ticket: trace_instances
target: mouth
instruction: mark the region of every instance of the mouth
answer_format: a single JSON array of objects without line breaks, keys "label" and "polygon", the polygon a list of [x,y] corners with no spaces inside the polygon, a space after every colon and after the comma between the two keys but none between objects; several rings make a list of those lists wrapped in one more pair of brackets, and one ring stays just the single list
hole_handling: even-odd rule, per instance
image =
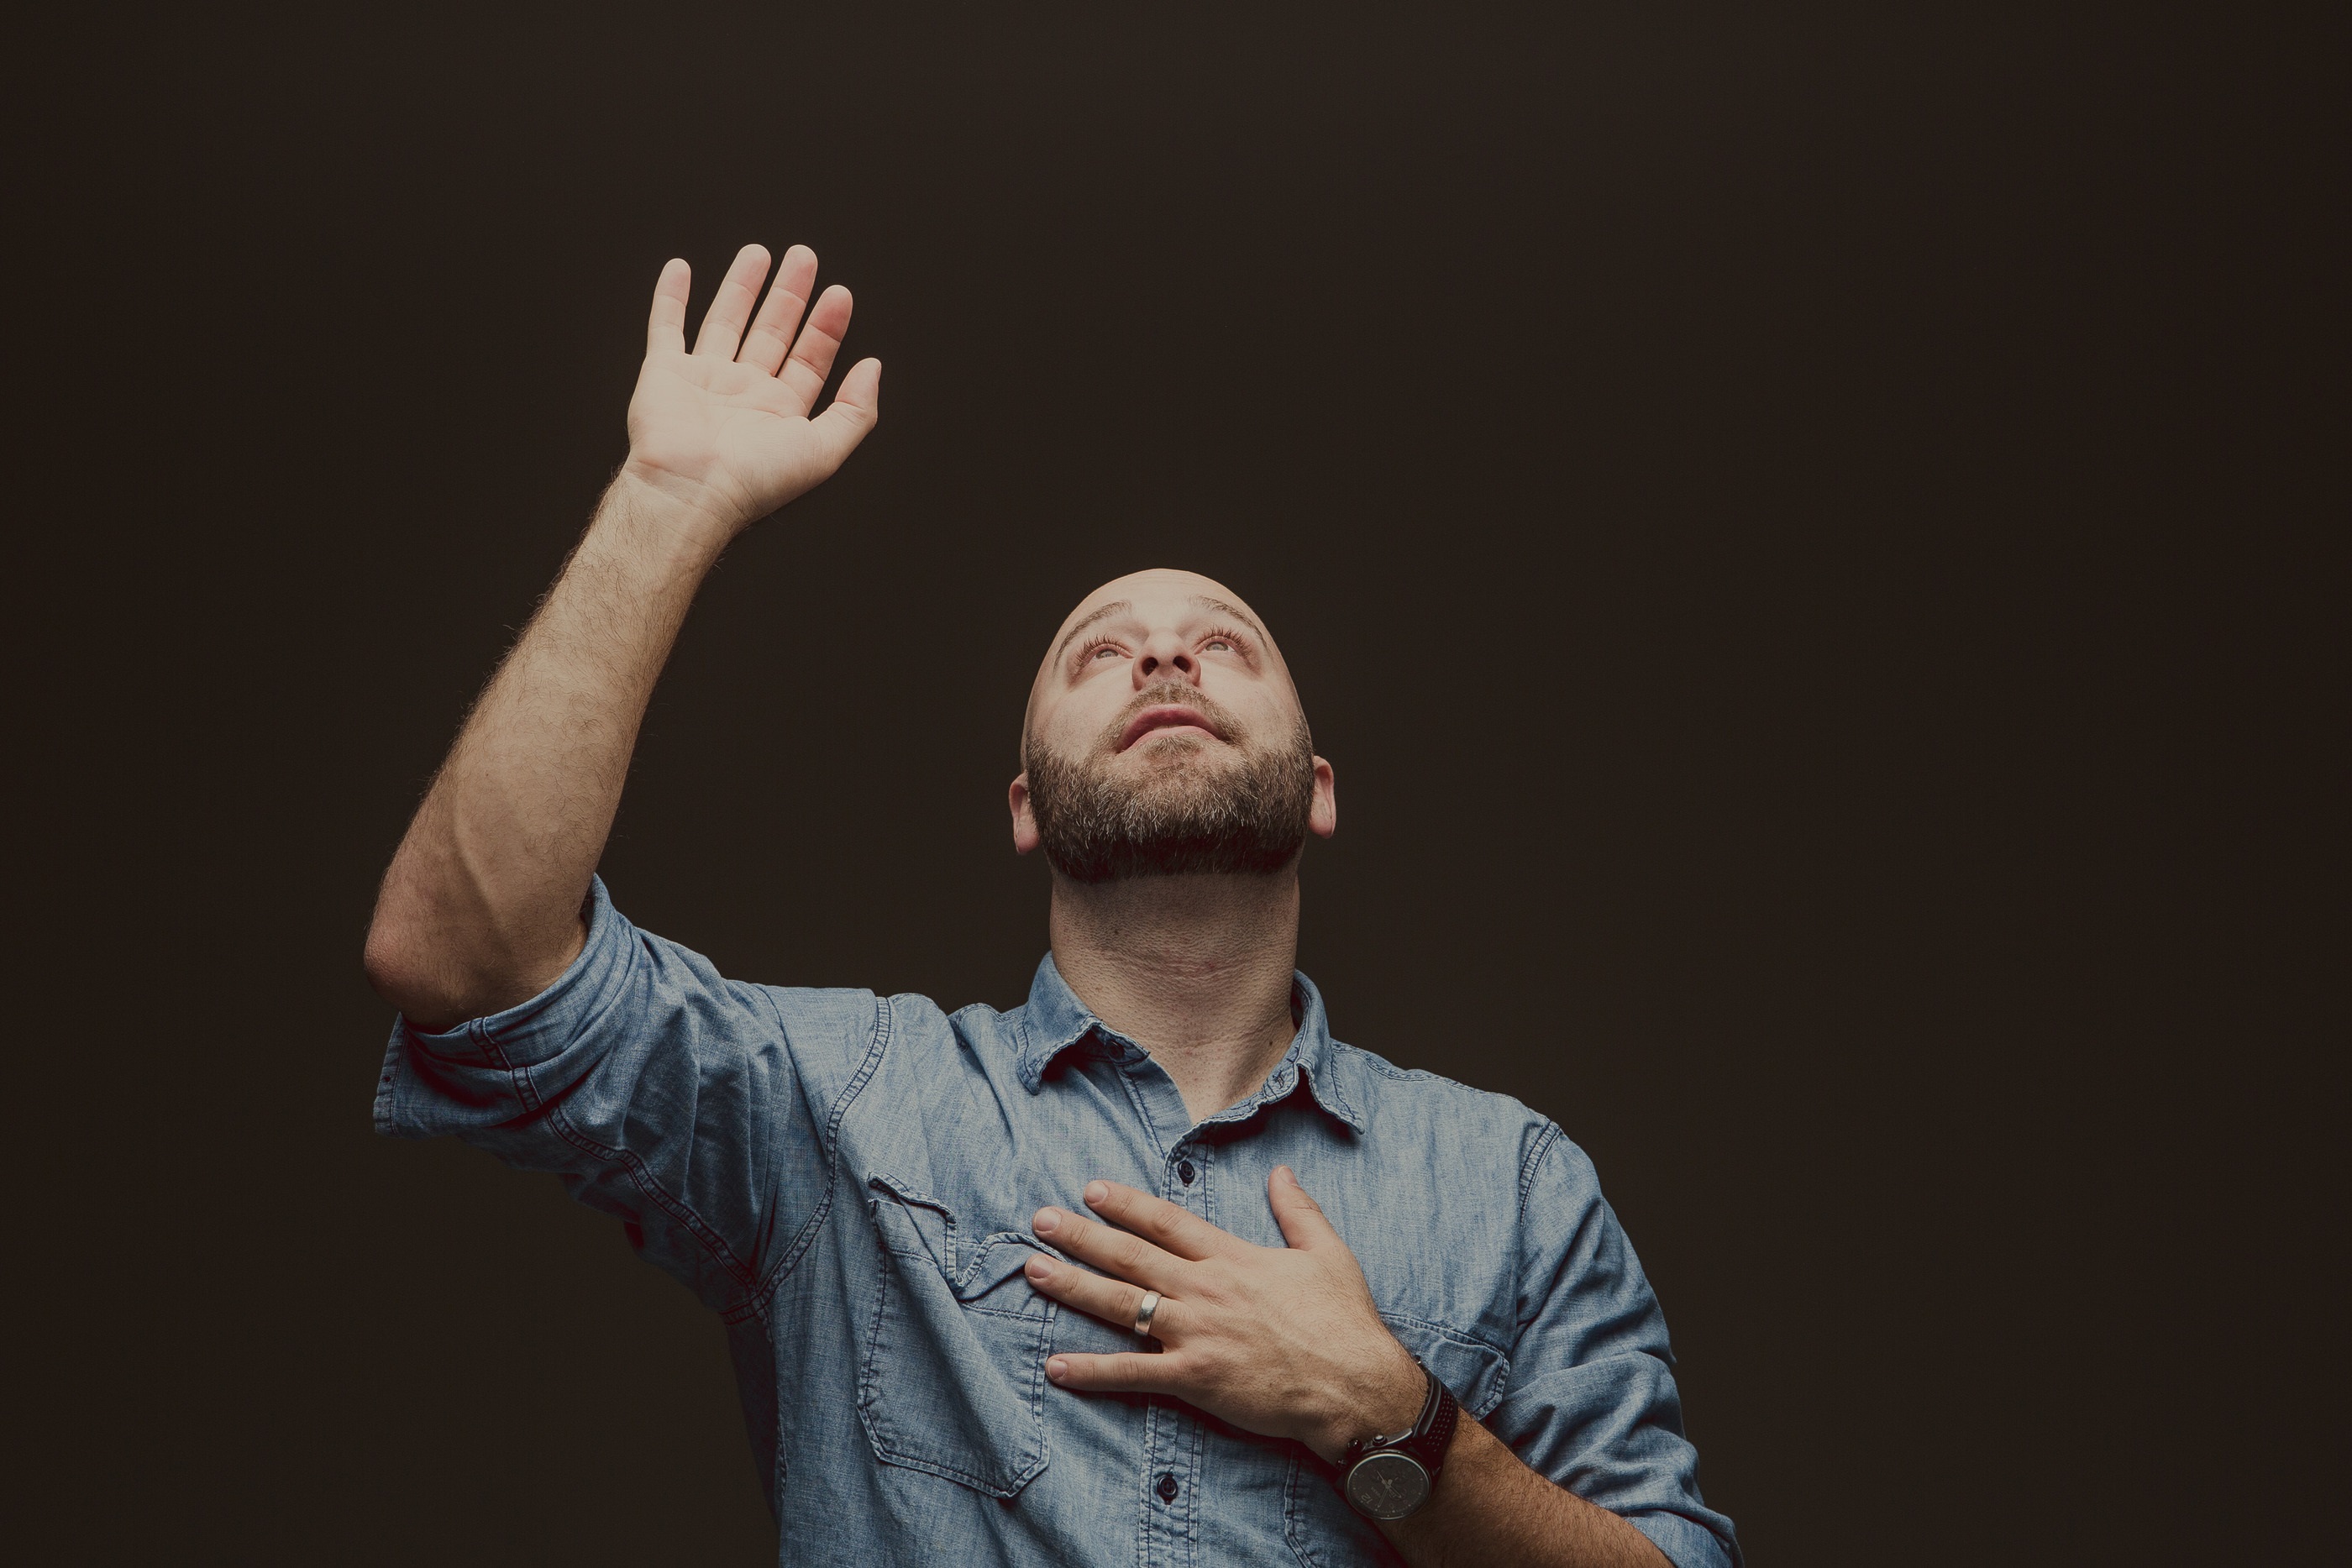
[{"label": "mouth", "polygon": [[1146,708],[1133,716],[1120,734],[1117,749],[1122,753],[1148,736],[1157,734],[1180,735],[1221,741],[1224,738],[1198,709],[1181,705],[1160,705]]}]

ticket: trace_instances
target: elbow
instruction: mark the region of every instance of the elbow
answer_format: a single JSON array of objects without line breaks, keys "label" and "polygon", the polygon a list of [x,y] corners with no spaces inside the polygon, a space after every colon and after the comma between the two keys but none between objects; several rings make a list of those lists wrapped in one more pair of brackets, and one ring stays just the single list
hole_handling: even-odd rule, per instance
[{"label": "elbow", "polygon": [[367,945],[360,948],[360,972],[367,976],[368,988],[396,1007],[392,996],[408,988],[410,968],[406,945],[400,940],[400,929],[383,919],[383,910],[378,910],[367,927]]},{"label": "elbow", "polygon": [[362,970],[373,991],[419,1030],[433,1033],[527,1000],[554,980],[581,950],[586,925],[575,914],[551,931],[504,931],[488,912],[462,905],[454,912],[431,895],[404,887],[395,874],[380,894],[362,950]]},{"label": "elbow", "polygon": [[420,1028],[434,1029],[447,1012],[446,989],[434,966],[425,934],[417,921],[386,906],[388,902],[379,904],[366,937],[362,958],[362,974],[377,995]]},{"label": "elbow", "polygon": [[366,936],[362,957],[362,973],[374,992],[386,1002],[406,1012],[404,999],[415,994],[419,977],[413,943],[407,931],[379,906]]},{"label": "elbow", "polygon": [[533,982],[528,975],[519,977],[507,968],[483,967],[467,945],[450,941],[447,922],[435,910],[388,895],[380,899],[362,949],[362,969],[371,988],[419,1031],[436,1034],[530,998],[570,959],[568,955],[557,961],[553,971]]}]

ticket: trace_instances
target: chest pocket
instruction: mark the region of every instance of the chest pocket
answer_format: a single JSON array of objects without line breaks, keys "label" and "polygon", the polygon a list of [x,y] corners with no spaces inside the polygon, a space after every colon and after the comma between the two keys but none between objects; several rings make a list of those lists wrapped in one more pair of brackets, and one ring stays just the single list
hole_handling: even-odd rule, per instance
[{"label": "chest pocket", "polygon": [[1011,1230],[967,1236],[950,1207],[888,1175],[869,1175],[867,1199],[880,1250],[879,1278],[859,1375],[858,1410],[870,1443],[880,1461],[937,1475],[999,1498],[1015,1497],[1045,1467],[1047,1456],[1044,1414],[1045,1346],[1056,1303],[1032,1289],[1022,1271],[1027,1259],[1045,1249],[1032,1235]]}]

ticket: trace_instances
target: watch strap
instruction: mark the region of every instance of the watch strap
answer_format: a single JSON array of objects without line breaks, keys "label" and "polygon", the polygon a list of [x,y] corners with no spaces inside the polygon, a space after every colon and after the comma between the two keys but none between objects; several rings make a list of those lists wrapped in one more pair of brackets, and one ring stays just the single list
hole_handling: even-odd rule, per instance
[{"label": "watch strap", "polygon": [[1433,1487],[1449,1448],[1460,1415],[1459,1402],[1445,1385],[1430,1373],[1429,1377],[1435,1408],[1425,1411],[1411,1436],[1397,1446],[1412,1454],[1429,1473]]},{"label": "watch strap", "polygon": [[[1428,1490],[1412,1507],[1413,1512],[1425,1504],[1427,1494],[1433,1491],[1459,1419],[1460,1408],[1454,1394],[1415,1356],[1428,1385],[1422,1409],[1412,1427],[1391,1437],[1376,1436],[1351,1443],[1339,1466],[1343,1492],[1349,1475],[1363,1459],[1376,1453],[1393,1452],[1407,1455],[1426,1474]],[[1350,1504],[1363,1511],[1350,1493]]]}]

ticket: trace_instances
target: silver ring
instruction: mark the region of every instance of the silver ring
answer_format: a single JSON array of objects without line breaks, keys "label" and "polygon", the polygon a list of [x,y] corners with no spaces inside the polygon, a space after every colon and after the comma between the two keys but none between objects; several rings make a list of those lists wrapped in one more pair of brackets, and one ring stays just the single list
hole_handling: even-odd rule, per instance
[{"label": "silver ring", "polygon": [[1154,1290],[1147,1290],[1141,1298],[1133,1327],[1134,1333],[1142,1337],[1150,1337],[1153,1319],[1161,1301],[1161,1293]]}]

